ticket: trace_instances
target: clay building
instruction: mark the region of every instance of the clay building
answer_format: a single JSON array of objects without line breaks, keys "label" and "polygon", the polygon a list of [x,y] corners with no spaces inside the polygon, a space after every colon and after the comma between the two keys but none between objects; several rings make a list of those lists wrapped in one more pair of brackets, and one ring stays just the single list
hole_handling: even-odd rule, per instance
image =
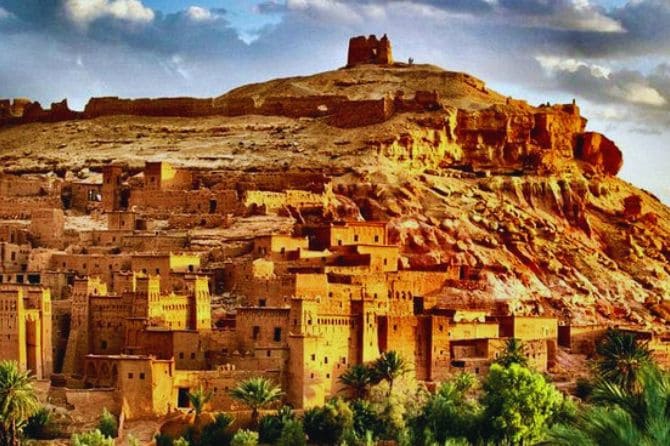
[{"label": "clay building", "polygon": [[49,289],[37,286],[0,284],[0,359],[17,361],[22,369],[29,370],[39,379],[48,379],[52,371],[52,325],[51,298]]}]

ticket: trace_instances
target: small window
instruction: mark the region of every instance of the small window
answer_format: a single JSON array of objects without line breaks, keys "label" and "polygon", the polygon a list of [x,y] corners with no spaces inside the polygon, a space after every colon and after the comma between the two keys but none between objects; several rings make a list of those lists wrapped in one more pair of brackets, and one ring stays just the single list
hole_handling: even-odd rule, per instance
[{"label": "small window", "polygon": [[378,243],[379,241],[379,236],[377,235],[375,235],[374,238],[375,243]]},{"label": "small window", "polygon": [[274,330],[274,334],[273,338],[275,342],[281,342],[282,330],[280,327],[275,327]]},{"label": "small window", "polygon": [[316,355],[314,354],[311,355],[311,360],[314,361],[316,360]]},{"label": "small window", "polygon": [[324,357],[324,364],[328,364],[328,357]]},{"label": "small window", "polygon": [[359,237],[358,235],[354,235],[354,242],[358,242],[359,241]]},{"label": "small window", "polygon": [[259,307],[266,307],[266,299],[259,299]]},{"label": "small window", "polygon": [[266,355],[267,357],[271,357],[271,350],[267,350]]},{"label": "small window", "polygon": [[257,341],[260,336],[260,326],[253,326],[252,331],[252,339]]},{"label": "small window", "polygon": [[146,379],[145,378],[145,373],[140,373],[139,375],[139,379],[142,380]]},{"label": "small window", "polygon": [[179,354],[179,359],[184,359],[184,354],[185,353],[181,352]]},{"label": "small window", "polygon": [[101,341],[101,349],[103,350],[107,349],[108,345],[107,341],[106,340],[102,340],[104,341]]},{"label": "small window", "polygon": [[134,375],[132,372],[130,373],[128,373],[128,379],[133,379]]},{"label": "small window", "polygon": [[194,360],[196,357],[196,355],[193,351],[190,355],[190,359]]}]

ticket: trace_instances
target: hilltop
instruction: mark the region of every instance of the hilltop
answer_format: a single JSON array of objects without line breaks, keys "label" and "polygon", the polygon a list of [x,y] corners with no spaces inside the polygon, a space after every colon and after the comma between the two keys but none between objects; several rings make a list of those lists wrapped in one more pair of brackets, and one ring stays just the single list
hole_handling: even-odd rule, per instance
[{"label": "hilltop", "polygon": [[[28,101],[1,104],[0,157],[5,173],[55,173],[96,171],[108,163],[125,163],[137,172],[147,159],[169,161],[179,166],[232,172],[319,172],[331,177],[338,203],[322,219],[346,218],[389,221],[391,240],[401,244],[404,265],[427,269],[456,264],[469,266],[469,273],[446,284],[437,297],[447,306],[466,303],[475,307],[506,299],[517,314],[553,314],[563,322],[636,324],[662,331],[670,309],[664,301],[670,292],[670,210],[651,195],[616,177],[624,159],[615,143],[604,136],[586,131],[587,122],[576,104],[533,106],[488,89],[484,82],[466,74],[450,72],[431,65],[355,62],[344,68],[309,76],[280,79],[240,87],[214,99],[123,100],[116,98],[93,99],[82,113],[69,111],[65,102],[45,110]],[[272,219],[263,230],[274,230]]]}]

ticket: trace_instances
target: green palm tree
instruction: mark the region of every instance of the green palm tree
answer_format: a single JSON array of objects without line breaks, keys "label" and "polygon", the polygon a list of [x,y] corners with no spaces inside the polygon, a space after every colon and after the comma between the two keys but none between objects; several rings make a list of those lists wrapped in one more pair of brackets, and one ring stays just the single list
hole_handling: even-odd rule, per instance
[{"label": "green palm tree", "polygon": [[407,374],[410,370],[404,358],[394,351],[389,351],[384,353],[372,363],[371,367],[373,379],[373,382],[387,381],[389,385],[388,396],[392,394],[394,383],[397,379]]},{"label": "green palm tree", "polygon": [[504,367],[509,367],[510,365],[515,363],[523,367],[528,367],[528,359],[525,346],[522,341],[516,338],[509,338],[505,344],[505,349],[497,360],[496,362]]},{"label": "green palm tree", "polygon": [[600,379],[593,392],[592,401],[597,404],[578,415],[574,422],[557,426],[551,431],[549,440],[543,444],[562,446],[572,445],[587,446],[607,445],[628,446],[649,446],[670,444],[670,378],[653,365],[647,365],[638,371],[639,387],[629,388]]},{"label": "green palm tree", "polygon": [[351,366],[340,376],[338,380],[350,393],[354,399],[364,399],[366,396],[368,387],[372,381],[372,377],[370,369],[365,364],[356,364]]},{"label": "green palm tree", "polygon": [[211,399],[213,395],[211,391],[207,391],[202,388],[204,387],[199,387],[194,391],[188,393],[188,397],[197,419],[203,411],[205,406]]},{"label": "green palm tree", "polygon": [[599,375],[604,379],[617,385],[625,387],[629,389],[636,385],[637,377],[641,369],[652,362],[651,353],[647,342],[640,342],[635,335],[631,333],[625,333],[617,329],[609,329],[606,333],[602,341],[597,344],[596,349],[598,356],[596,363],[596,368]]},{"label": "green palm tree", "polygon": [[275,385],[268,379],[261,377],[255,377],[240,382],[230,393],[232,397],[249,407],[252,411],[252,426],[255,427],[258,425],[259,410],[278,400],[282,395],[280,387]]},{"label": "green palm tree", "polygon": [[17,363],[13,361],[0,361],[0,426],[2,438],[2,444],[6,446],[15,446],[19,444],[19,431],[22,425],[27,421],[29,417],[36,413],[39,408],[39,403],[33,385],[34,379],[29,372],[21,371]]}]

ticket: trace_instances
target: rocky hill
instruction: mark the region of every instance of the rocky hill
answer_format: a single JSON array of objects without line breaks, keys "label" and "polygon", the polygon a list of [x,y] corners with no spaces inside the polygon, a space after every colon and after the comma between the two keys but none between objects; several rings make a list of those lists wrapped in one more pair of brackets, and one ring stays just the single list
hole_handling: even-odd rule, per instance
[{"label": "rocky hill", "polygon": [[574,323],[610,322],[644,324],[661,332],[670,312],[665,300],[670,294],[670,210],[654,197],[615,177],[623,162],[619,148],[605,136],[589,132],[576,104],[532,106],[489,90],[483,82],[466,74],[449,72],[431,65],[381,64],[362,63],[329,72],[244,86],[217,98],[126,101],[115,98],[92,99],[84,112],[70,112],[66,104],[57,104],[49,112],[21,100],[21,113],[4,101],[5,126],[0,129],[0,157],[4,171],[17,173],[96,169],[114,160],[138,167],[146,160],[168,160],[178,165],[237,171],[318,171],[332,177],[337,201],[320,219],[349,218],[390,221],[392,241],[402,244],[405,264],[425,268],[439,268],[446,264],[469,265],[461,280],[451,280],[437,297],[446,307],[456,302],[482,306],[503,298],[519,314],[555,314]]}]

